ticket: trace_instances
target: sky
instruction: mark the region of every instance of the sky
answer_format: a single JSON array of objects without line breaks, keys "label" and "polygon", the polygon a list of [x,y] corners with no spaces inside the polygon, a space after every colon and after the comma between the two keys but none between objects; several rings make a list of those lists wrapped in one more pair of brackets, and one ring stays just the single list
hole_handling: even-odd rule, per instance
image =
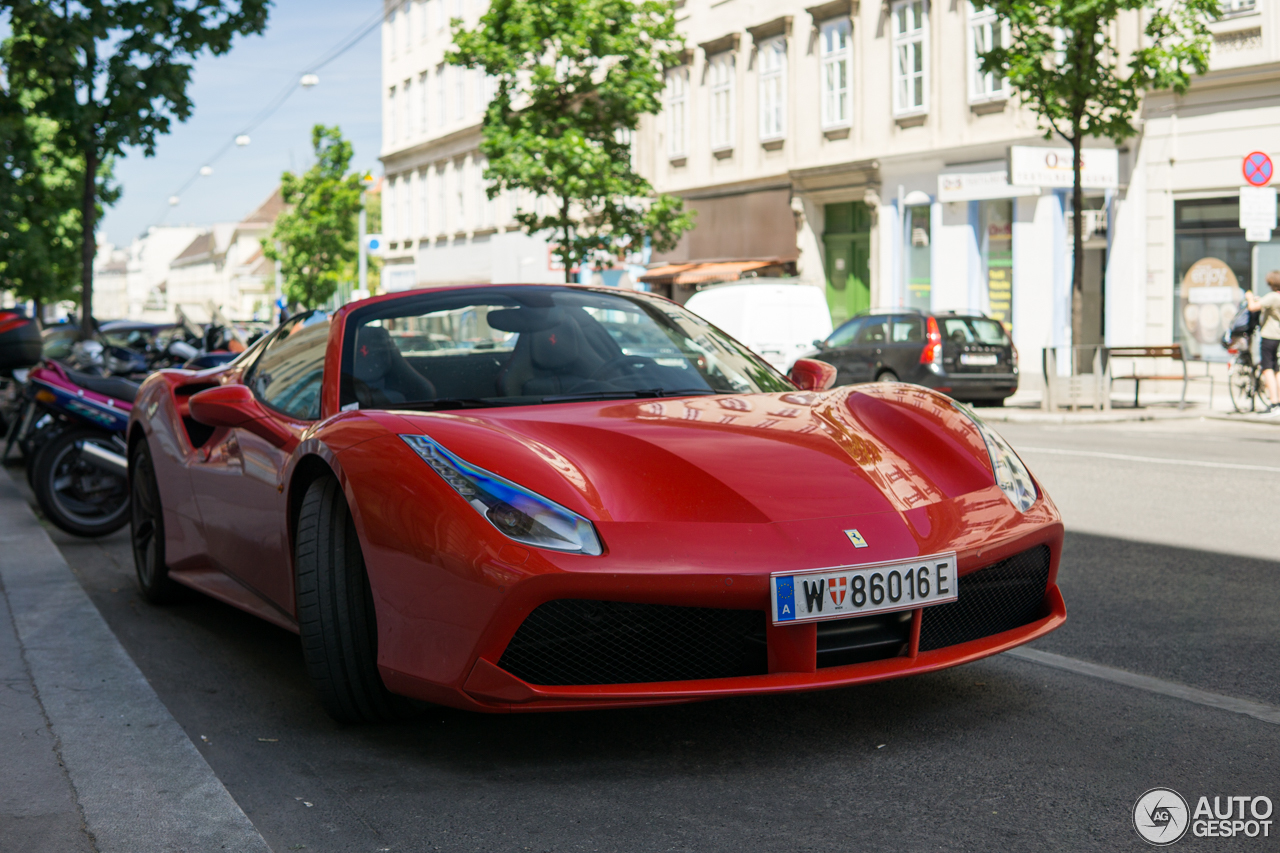
[{"label": "sky", "polygon": [[[238,39],[223,57],[202,56],[195,64],[189,91],[195,108],[186,124],[174,124],[170,135],[160,138],[154,157],[147,158],[137,149],[115,164],[115,178],[124,191],[119,201],[106,211],[100,228],[108,241],[123,248],[152,225],[207,224],[237,221],[254,210],[275,189],[283,170],[303,170],[312,162],[310,136],[313,124],[339,125],[354,148],[353,168],[382,172],[377,157],[381,142],[380,69],[380,27],[317,73],[321,82],[310,89],[297,88],[277,111],[252,132],[249,146],[232,148],[213,164],[208,159],[234,137],[291,82],[296,83],[309,66],[367,23],[381,10],[382,0],[275,0],[264,34]],[[178,206],[170,207],[167,200],[204,165],[213,165],[213,175],[198,178],[181,196]]]}]

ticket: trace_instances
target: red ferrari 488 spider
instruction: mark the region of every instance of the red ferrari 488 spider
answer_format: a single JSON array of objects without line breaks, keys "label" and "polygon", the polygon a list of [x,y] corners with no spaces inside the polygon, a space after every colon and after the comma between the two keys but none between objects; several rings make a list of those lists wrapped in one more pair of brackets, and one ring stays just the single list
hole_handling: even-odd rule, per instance
[{"label": "red ferrari 488 spider", "polygon": [[162,603],[184,584],[300,634],[308,671],[329,713],[345,722],[394,718],[415,700],[486,711],[548,710],[666,703],[735,695],[827,688],[926,672],[998,653],[1053,631],[1066,617],[1055,577],[1064,533],[1057,510],[1007,443],[966,408],[919,386],[884,384],[831,388],[832,368],[802,360],[787,378],[734,340],[672,302],[643,293],[574,286],[457,286],[395,294],[294,317],[222,369],[160,372],[143,384],[128,430],[133,547],[143,595]]}]

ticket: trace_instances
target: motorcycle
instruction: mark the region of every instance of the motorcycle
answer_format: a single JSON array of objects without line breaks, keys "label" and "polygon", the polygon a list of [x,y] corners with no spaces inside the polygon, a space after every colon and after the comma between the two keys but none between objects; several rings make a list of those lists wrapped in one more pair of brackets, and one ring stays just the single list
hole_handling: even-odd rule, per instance
[{"label": "motorcycle", "polygon": [[116,531],[128,521],[129,499],[126,433],[129,415],[139,384],[129,380],[81,372],[47,360],[27,373],[21,413],[10,432],[3,457],[7,459],[12,445],[17,444],[27,460],[28,480],[44,515],[60,529],[78,536],[97,537]]}]

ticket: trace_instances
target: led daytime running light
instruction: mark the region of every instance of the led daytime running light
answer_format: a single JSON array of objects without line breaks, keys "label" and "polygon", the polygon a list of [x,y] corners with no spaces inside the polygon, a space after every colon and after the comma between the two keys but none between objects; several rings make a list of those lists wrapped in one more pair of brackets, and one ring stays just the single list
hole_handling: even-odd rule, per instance
[{"label": "led daytime running light", "polygon": [[983,422],[971,408],[952,400],[953,406],[972,421],[982,437],[988,452],[997,484],[1019,511],[1026,512],[1038,498],[1036,487],[1029,471],[1006,440]]},{"label": "led daytime running light", "polygon": [[536,547],[594,556],[602,554],[602,546],[592,523],[582,516],[506,479],[466,462],[430,438],[422,435],[400,435],[402,439],[438,474],[483,517],[508,538]]}]

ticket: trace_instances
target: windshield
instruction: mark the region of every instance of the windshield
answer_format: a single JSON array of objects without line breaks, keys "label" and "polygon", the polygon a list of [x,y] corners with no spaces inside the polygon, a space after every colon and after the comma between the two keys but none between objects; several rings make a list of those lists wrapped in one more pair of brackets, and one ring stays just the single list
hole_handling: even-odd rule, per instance
[{"label": "windshield", "polygon": [[441,291],[368,306],[351,314],[344,338],[341,404],[346,408],[435,408],[568,402],[573,400],[795,390],[789,382],[756,355],[697,316],[672,303],[643,294],[539,285]]}]

